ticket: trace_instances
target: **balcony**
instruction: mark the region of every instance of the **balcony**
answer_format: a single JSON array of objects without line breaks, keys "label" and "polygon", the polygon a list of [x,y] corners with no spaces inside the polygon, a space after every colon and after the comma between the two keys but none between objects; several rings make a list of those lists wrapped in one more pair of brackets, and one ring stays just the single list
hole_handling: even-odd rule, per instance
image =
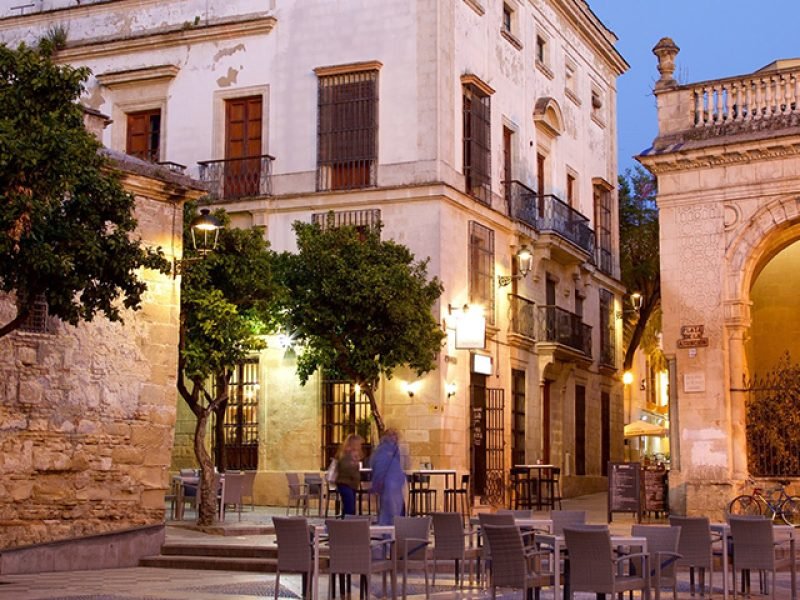
[{"label": "balcony", "polygon": [[572,208],[553,194],[541,197],[537,219],[538,230],[542,233],[551,232],[569,241],[593,257],[595,242],[595,236],[588,218]]},{"label": "balcony", "polygon": [[531,339],[535,339],[536,331],[535,306],[534,302],[521,296],[514,294],[509,294],[510,310],[510,329],[511,333]]},{"label": "balcony", "polygon": [[200,180],[209,184],[209,195],[213,201],[227,201],[250,197],[266,196],[271,195],[271,168],[274,157],[266,155],[248,157],[198,162]]},{"label": "balcony", "polygon": [[575,351],[591,359],[592,351],[592,345],[591,326],[582,322],[582,317],[559,307],[551,305],[538,306],[538,318],[537,339],[539,343],[554,343]]},{"label": "balcony", "polygon": [[506,193],[506,200],[509,214],[512,218],[525,224],[542,233],[553,233],[570,242],[592,258],[595,250],[595,236],[590,224],[589,219],[552,194],[538,197],[537,193],[517,180],[504,181]]}]

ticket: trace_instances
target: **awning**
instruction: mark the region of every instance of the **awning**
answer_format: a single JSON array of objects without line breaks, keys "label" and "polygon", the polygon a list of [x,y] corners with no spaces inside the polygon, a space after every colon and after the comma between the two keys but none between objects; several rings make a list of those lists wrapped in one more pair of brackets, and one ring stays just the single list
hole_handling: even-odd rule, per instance
[{"label": "awning", "polygon": [[647,421],[637,420],[624,426],[624,436],[627,437],[652,436],[665,436],[668,432],[667,428]]}]

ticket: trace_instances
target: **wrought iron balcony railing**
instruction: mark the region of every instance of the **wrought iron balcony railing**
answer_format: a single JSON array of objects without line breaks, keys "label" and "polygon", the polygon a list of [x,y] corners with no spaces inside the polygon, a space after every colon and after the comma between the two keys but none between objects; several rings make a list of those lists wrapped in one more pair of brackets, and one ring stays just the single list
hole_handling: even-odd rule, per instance
[{"label": "wrought iron balcony railing", "polygon": [[555,195],[550,194],[541,196],[537,219],[538,229],[542,232],[551,231],[570,241],[590,255],[594,254],[595,235],[590,225],[589,219],[562,201]]},{"label": "wrought iron balcony railing", "polygon": [[583,323],[581,317],[562,308],[552,305],[538,306],[538,324],[537,341],[542,342],[550,342],[560,344],[581,352],[588,357],[592,356],[591,337],[591,326]]},{"label": "wrought iron balcony railing", "polygon": [[508,212],[511,217],[528,225],[533,228],[537,228],[537,217],[538,213],[537,204],[537,194],[532,190],[517,180],[509,180],[503,182],[505,187],[505,195],[508,208]]},{"label": "wrought iron balcony railing", "polygon": [[514,333],[535,339],[536,331],[535,308],[534,302],[521,296],[514,294],[509,294],[511,316],[510,320],[511,330]]},{"label": "wrought iron balcony railing", "polygon": [[271,195],[271,168],[274,157],[266,155],[248,157],[198,162],[200,169],[199,175],[201,181],[209,183],[209,194],[213,200],[230,200],[248,197]]},{"label": "wrought iron balcony railing", "polygon": [[605,274],[613,276],[613,255],[610,250],[598,247],[597,252],[596,263],[599,270]]}]

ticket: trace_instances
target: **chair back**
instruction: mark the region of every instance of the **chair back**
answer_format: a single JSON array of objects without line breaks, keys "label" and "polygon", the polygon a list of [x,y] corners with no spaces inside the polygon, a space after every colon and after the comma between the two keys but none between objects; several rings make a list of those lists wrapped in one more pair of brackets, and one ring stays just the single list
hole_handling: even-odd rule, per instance
[{"label": "chair back", "polygon": [[329,564],[330,573],[344,573],[365,574],[369,573],[371,557],[369,521],[365,519],[329,519],[325,521],[329,536],[330,553]]},{"label": "chair back", "polygon": [[533,510],[519,509],[498,509],[495,514],[511,514],[514,519],[529,519],[533,518]]},{"label": "chair back", "polygon": [[222,500],[224,504],[231,504],[240,505],[242,502],[245,475],[241,473],[229,472],[224,475],[224,482],[222,486]]},{"label": "chair back", "polygon": [[312,547],[310,542],[308,520],[304,517],[285,517],[275,516],[272,520],[275,528],[278,551],[278,560],[277,567],[279,571],[290,572],[310,572],[312,568]]},{"label": "chair back", "polygon": [[[660,553],[678,553],[681,530],[680,526],[650,525],[642,525],[636,524],[632,526],[631,532],[633,536],[643,537],[647,539],[647,549],[652,558],[651,563],[651,570],[655,572],[655,557]],[[661,576],[668,579],[674,577],[677,558],[674,556],[665,555],[661,562]]]},{"label": "chair back", "polygon": [[197,477],[199,474],[196,469],[190,468],[184,468],[179,470],[179,475],[182,477]]},{"label": "chair back", "polygon": [[515,526],[514,518],[514,514],[497,512],[498,513],[478,513],[478,517],[481,528],[487,525],[502,526]]},{"label": "chair back", "polygon": [[434,545],[433,552],[435,557],[441,559],[450,559],[463,560],[465,553],[465,537],[462,517],[460,513],[452,512],[434,512],[432,516],[434,539]]},{"label": "chair back", "polygon": [[492,561],[491,569],[492,573],[491,581],[493,586],[502,587],[522,587],[526,586],[527,570],[523,541],[519,529],[515,526],[484,525],[483,531]]},{"label": "chair back", "polygon": [[552,533],[556,535],[561,535],[564,531],[565,527],[573,527],[583,525],[586,523],[586,511],[570,510],[554,510],[549,513],[552,520]]},{"label": "chair back", "polygon": [[595,591],[602,594],[604,590],[612,591],[614,583],[614,567],[611,540],[608,528],[604,527],[566,527],[563,532],[570,561],[570,574],[572,589],[576,591]]},{"label": "chair back", "polygon": [[407,541],[408,540],[423,540],[428,541],[430,536],[431,520],[431,516],[413,516],[415,517],[394,516],[395,538],[395,546],[398,560],[424,560],[427,553],[427,545],[421,542]]},{"label": "chair back", "polygon": [[254,483],[257,472],[254,470],[242,471],[244,477],[242,486],[243,490],[242,494],[243,496],[252,498],[253,494]]},{"label": "chair back", "polygon": [[300,481],[298,473],[285,472],[285,473],[289,490],[289,500],[297,499],[297,498],[303,495],[303,487]]},{"label": "chair back", "polygon": [[680,566],[687,566],[707,568],[712,568],[712,542],[709,517],[703,517],[669,516],[669,525],[680,527],[680,533],[678,551],[683,557],[676,562]]},{"label": "chair back", "polygon": [[304,482],[307,487],[308,493],[315,496],[319,495],[321,492],[323,481],[322,476],[318,473],[304,473]]},{"label": "chair back", "polygon": [[774,530],[771,520],[764,518],[741,518],[732,514],[729,519],[733,548],[733,562],[736,569],[769,570],[775,570]]}]

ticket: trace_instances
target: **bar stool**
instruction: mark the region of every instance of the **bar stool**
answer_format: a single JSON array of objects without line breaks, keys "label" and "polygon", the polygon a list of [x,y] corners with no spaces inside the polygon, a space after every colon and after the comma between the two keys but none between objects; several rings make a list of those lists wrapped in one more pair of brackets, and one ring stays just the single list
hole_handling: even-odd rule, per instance
[{"label": "bar stool", "polygon": [[413,516],[431,514],[434,510],[436,505],[437,491],[430,487],[430,477],[419,473],[413,473],[408,476],[409,484],[409,495],[410,515]]},{"label": "bar stool", "polygon": [[466,525],[469,521],[469,517],[471,512],[469,491],[470,487],[470,474],[462,474],[460,487],[448,488],[444,490],[444,508],[445,512],[459,512],[459,505],[463,520]]},{"label": "bar stool", "polygon": [[536,480],[530,479],[530,472],[527,468],[519,467],[512,467],[510,471],[510,478],[511,494],[509,498],[509,509],[532,509],[538,498],[535,488]]},{"label": "bar stool", "polygon": [[542,469],[538,484],[539,496],[537,507],[547,506],[551,509],[556,509],[556,502],[560,511],[562,508],[562,499],[560,483],[560,475],[561,469],[557,466],[549,469]]}]

